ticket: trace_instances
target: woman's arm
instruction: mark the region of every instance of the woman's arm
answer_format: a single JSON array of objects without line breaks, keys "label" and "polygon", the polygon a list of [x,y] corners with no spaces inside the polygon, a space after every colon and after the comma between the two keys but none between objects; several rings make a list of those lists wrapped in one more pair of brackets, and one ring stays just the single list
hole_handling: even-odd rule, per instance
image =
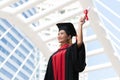
[{"label": "woman's arm", "polygon": [[78,24],[78,29],[77,33],[78,31],[77,36],[77,44],[79,48],[83,42],[83,34],[82,29],[83,31],[82,27],[83,29],[83,25],[85,22],[85,17],[81,17]]}]

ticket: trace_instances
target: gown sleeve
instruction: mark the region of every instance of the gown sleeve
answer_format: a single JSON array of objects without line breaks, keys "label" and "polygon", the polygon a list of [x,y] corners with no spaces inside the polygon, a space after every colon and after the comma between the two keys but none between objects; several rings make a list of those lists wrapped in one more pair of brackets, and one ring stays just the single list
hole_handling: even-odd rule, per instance
[{"label": "gown sleeve", "polygon": [[79,48],[77,44],[78,43],[74,43],[72,46],[71,44],[70,51],[72,57],[72,61],[73,67],[76,72],[81,72],[85,69],[86,63],[86,59],[85,46],[83,42],[82,44]]}]

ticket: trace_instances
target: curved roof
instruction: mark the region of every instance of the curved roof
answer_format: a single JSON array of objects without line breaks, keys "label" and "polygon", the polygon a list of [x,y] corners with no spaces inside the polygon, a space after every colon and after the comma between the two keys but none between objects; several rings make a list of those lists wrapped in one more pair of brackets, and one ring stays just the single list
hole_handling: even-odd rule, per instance
[{"label": "curved roof", "polygon": [[[119,69],[120,63],[120,36],[117,34],[120,34],[120,28],[119,24],[120,18],[120,13],[119,9],[120,5],[119,6],[120,1],[118,0],[111,1],[111,0],[83,0],[55,0],[20,0],[22,1],[14,0],[0,0],[0,17],[8,20],[13,25],[21,30],[41,51],[47,59],[48,59],[51,54],[57,49],[59,44],[55,44],[57,41],[56,37],[57,35],[57,28],[55,24],[59,22],[64,22],[69,21],[73,23],[76,27],[75,28],[77,29],[79,18],[83,14],[83,10],[87,8],[89,8],[89,19],[84,26],[84,41],[86,45],[88,64],[88,65],[85,71],[86,72],[90,72],[90,77],[92,80],[91,75],[92,77],[92,72],[98,70],[105,69],[109,68],[112,69],[113,73],[112,77],[120,77],[120,67]],[[103,76],[100,77],[102,77],[106,80],[110,80]],[[95,59],[98,62],[94,62]],[[103,62],[102,60],[100,61],[103,57]],[[30,13],[30,15],[26,14]],[[105,59],[105,64],[104,62]],[[97,65],[92,65],[95,64]],[[89,77],[89,73],[88,76]]]}]

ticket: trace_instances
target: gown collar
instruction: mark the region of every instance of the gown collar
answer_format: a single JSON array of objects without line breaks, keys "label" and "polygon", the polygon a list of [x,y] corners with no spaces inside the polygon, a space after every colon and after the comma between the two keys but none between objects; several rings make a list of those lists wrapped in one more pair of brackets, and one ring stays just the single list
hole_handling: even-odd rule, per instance
[{"label": "gown collar", "polygon": [[59,49],[59,50],[68,48],[70,45],[71,44],[66,44],[62,45]]}]

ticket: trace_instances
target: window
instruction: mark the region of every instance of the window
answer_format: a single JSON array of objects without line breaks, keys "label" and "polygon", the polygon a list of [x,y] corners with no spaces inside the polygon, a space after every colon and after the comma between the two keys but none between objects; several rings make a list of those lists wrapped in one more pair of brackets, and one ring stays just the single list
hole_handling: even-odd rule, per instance
[{"label": "window", "polygon": [[7,20],[3,19],[2,18],[2,22],[7,26],[5,27],[12,27],[12,26]]},{"label": "window", "polygon": [[15,28],[12,28],[12,32],[15,32],[13,33],[21,39],[23,39],[22,35],[19,33],[18,32]]},{"label": "window", "polygon": [[4,63],[12,70],[15,72],[17,71],[17,68],[15,66],[8,62]]},{"label": "window", "polygon": [[25,80],[29,80],[28,75],[27,77],[24,73],[20,72],[18,74]]},{"label": "window", "polygon": [[27,54],[30,52],[21,44],[20,47],[23,51]]},{"label": "window", "polygon": [[6,49],[1,46],[0,45],[0,50],[6,55],[7,55],[8,57],[9,53]]},{"label": "window", "polygon": [[23,68],[27,73],[32,74],[32,72],[28,67],[24,65]]},{"label": "window", "polygon": [[22,53],[18,50],[16,50],[15,53],[23,59],[25,59],[25,56],[22,54],[24,53]]},{"label": "window", "polygon": [[27,62],[33,69],[34,67],[34,63],[33,63],[29,60],[27,60]]},{"label": "window", "polygon": [[1,55],[0,58],[0,63],[4,61],[5,60]]},{"label": "window", "polygon": [[24,42],[28,47],[29,45],[30,49],[33,49],[33,46],[26,40],[24,40]]},{"label": "window", "polygon": [[21,63],[17,58],[12,55],[10,58],[20,66],[21,64]]},{"label": "window", "polygon": [[6,31],[5,28],[3,28],[0,24],[0,31],[5,32]]},{"label": "window", "polygon": [[1,41],[5,44],[12,50],[14,49],[13,45],[8,42],[5,38],[2,38]]},{"label": "window", "polygon": [[5,70],[6,69],[1,68],[0,71],[2,73],[6,76],[11,79],[13,76],[12,74]]},{"label": "window", "polygon": [[18,44],[18,42],[8,31],[7,36],[16,44]]}]

